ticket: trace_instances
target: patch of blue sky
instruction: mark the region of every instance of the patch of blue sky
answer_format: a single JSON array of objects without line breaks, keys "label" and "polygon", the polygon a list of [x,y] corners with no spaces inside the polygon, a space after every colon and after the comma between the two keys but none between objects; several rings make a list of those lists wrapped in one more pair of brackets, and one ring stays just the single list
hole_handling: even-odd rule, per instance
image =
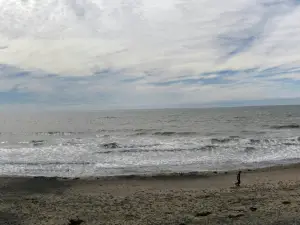
[{"label": "patch of blue sky", "polygon": [[16,90],[10,90],[12,91],[0,92],[0,104],[20,104],[31,103],[36,96],[35,94],[26,92],[20,92]]},{"label": "patch of blue sky", "polygon": [[125,69],[117,69],[109,68],[105,68],[103,69],[94,71],[92,75],[99,77],[105,78],[110,77],[114,75],[119,75],[127,73]]},{"label": "patch of blue sky", "polygon": [[221,77],[215,77],[211,78],[201,78],[185,79],[181,79],[169,81],[163,82],[156,82],[148,83],[155,86],[171,86],[177,84],[188,84],[186,85],[193,84],[225,84],[232,83],[228,80],[225,80]]},{"label": "patch of blue sky", "polygon": [[[225,39],[220,41],[225,43],[220,44],[225,48],[226,45],[227,51],[227,52],[224,58],[226,59],[234,56],[245,51],[252,46],[255,40],[256,40],[256,36],[253,35],[248,37],[234,38],[227,37],[226,39],[224,38],[220,37],[220,39]],[[231,49],[233,50],[230,50]]]},{"label": "patch of blue sky", "polygon": [[269,68],[259,71],[258,71],[253,75],[256,77],[262,77],[260,78],[267,77],[271,77],[277,75],[283,75],[299,73],[300,75],[300,67],[296,67],[286,68],[278,66],[279,67],[273,67]]},{"label": "patch of blue sky", "polygon": [[137,77],[135,78],[127,78],[120,81],[123,83],[131,83],[145,79],[145,77]]},{"label": "patch of blue sky", "polygon": [[249,69],[237,70],[220,70],[218,71],[204,72],[199,75],[205,76],[212,75],[224,76],[228,76],[235,75],[243,73],[250,73],[254,72],[258,70],[258,68],[247,68]]},{"label": "patch of blue sky", "polygon": [[9,76],[13,78],[14,77],[27,77],[31,75],[31,72],[27,71],[21,71],[23,72],[19,72],[15,74],[13,75],[15,76]]},{"label": "patch of blue sky", "polygon": [[269,81],[282,83],[283,84],[288,84],[297,85],[298,90],[300,86],[299,87],[300,83],[300,79],[298,80],[289,78],[271,79],[273,78],[269,79]]}]

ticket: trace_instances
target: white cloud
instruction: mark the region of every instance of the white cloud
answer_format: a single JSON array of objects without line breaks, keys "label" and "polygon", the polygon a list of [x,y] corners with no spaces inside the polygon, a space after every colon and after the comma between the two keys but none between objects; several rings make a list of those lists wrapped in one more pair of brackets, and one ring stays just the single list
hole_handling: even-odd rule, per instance
[{"label": "white cloud", "polygon": [[[15,85],[28,91],[50,93],[64,85],[66,95],[83,95],[90,100],[98,92],[111,96],[111,102],[125,101],[130,98],[139,103],[144,101],[153,102],[168,102],[172,96],[177,96],[179,101],[203,102],[239,98],[251,99],[269,95],[277,84],[270,81],[264,86],[258,85],[260,81],[251,74],[240,73],[226,79],[235,82],[234,87],[203,84],[178,84],[167,87],[157,87],[148,83],[173,81],[184,77],[190,79],[208,79],[219,78],[220,74],[201,75],[201,73],[228,69],[243,70],[250,68],[265,68],[280,66],[291,67],[300,65],[300,46],[298,42],[300,35],[300,8],[296,1],[290,0],[283,1],[275,0],[230,0],[222,2],[215,0],[117,0],[113,1],[99,0],[22,0],[0,0],[0,63],[25,70],[35,71],[36,76],[47,74],[56,74],[63,77],[75,76],[88,77],[102,70],[121,71],[116,74],[92,80],[69,81],[57,79],[45,81],[31,78],[1,79],[0,90],[7,90]],[[118,81],[142,76],[143,79],[122,84]],[[293,79],[299,75],[282,75],[276,77]],[[252,87],[241,85],[246,80],[251,81]],[[289,96],[289,90],[285,90],[281,96]],[[244,88],[249,89],[249,93],[243,93]],[[86,94],[80,89],[84,86]]]}]

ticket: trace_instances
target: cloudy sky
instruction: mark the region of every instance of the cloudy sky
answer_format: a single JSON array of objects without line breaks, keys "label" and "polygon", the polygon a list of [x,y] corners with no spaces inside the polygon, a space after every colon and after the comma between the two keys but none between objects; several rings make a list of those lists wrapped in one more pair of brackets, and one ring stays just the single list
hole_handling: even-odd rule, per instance
[{"label": "cloudy sky", "polygon": [[0,0],[0,105],[5,106],[17,106],[24,105],[40,107],[49,106],[89,106],[97,108],[114,108],[165,107],[173,105],[202,105],[232,101],[239,102],[270,99],[300,98],[300,0],[294,0],[157,0]]}]

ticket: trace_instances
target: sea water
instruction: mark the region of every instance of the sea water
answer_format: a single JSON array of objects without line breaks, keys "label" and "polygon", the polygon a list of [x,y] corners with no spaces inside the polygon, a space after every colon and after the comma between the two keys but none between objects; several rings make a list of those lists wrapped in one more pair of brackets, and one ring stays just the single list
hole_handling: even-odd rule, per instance
[{"label": "sea water", "polygon": [[48,112],[0,113],[0,175],[53,176],[107,176],[137,174],[152,174],[178,172],[228,170],[263,167],[281,164],[300,162],[300,106],[267,106],[259,107],[221,108],[205,109],[180,109],[134,110],[96,111],[87,112],[81,111],[73,112],[67,111]]}]

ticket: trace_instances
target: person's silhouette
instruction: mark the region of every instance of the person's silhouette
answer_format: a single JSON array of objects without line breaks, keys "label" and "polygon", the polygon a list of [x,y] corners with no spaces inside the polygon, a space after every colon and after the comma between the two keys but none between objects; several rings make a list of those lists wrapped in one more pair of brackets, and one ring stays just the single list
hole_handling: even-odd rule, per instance
[{"label": "person's silhouette", "polygon": [[241,183],[241,178],[240,180],[241,176],[241,171],[238,171],[237,176],[237,182],[234,184],[238,187],[239,187]]}]

